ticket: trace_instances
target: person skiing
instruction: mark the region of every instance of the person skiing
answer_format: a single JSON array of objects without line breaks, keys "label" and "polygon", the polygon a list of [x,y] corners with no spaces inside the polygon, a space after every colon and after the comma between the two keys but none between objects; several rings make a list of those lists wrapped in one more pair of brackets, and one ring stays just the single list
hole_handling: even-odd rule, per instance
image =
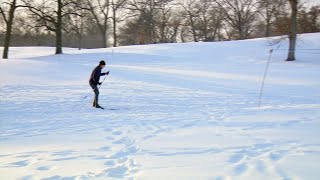
[{"label": "person skiing", "polygon": [[99,90],[98,85],[102,86],[100,85],[103,83],[99,82],[100,78],[100,76],[108,75],[109,73],[109,71],[105,73],[101,73],[101,71],[105,66],[106,64],[104,60],[101,60],[98,66],[94,68],[91,74],[89,81],[89,83],[95,94],[94,100],[93,103],[93,107],[98,108],[104,109],[104,108],[100,106],[98,102]]}]

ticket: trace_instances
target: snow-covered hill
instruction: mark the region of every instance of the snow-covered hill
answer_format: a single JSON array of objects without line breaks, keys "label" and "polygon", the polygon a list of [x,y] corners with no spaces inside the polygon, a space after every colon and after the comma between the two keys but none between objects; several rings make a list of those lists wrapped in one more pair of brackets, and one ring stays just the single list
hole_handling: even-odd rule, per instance
[{"label": "snow-covered hill", "polygon": [[[262,99],[262,106],[258,107],[260,89],[264,71],[268,60],[271,40],[267,39],[206,43],[164,44],[85,50],[66,48],[63,55],[52,55],[55,48],[43,47],[21,47],[11,48],[9,61],[0,59],[0,179],[153,179],[216,179],[302,179],[315,180],[319,178],[320,144],[320,33],[299,35],[297,51],[297,60],[293,62],[286,62],[287,50],[287,41],[274,46]],[[100,89],[100,103],[106,110],[91,108],[92,95],[87,81],[92,70],[102,58],[108,62],[105,71],[110,70],[110,74]]]}]

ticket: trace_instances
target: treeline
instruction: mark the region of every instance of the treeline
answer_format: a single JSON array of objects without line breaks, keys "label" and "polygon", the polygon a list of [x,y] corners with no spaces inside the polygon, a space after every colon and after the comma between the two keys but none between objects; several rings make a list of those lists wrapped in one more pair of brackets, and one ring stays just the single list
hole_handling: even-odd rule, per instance
[{"label": "treeline", "polygon": [[[10,46],[56,46],[59,40],[62,46],[84,48],[101,48],[105,47],[140,44],[209,41],[236,40],[289,34],[290,28],[290,19],[291,13],[289,0],[15,0],[15,12]],[[297,19],[297,33],[303,33],[320,32],[320,6],[308,7],[299,1]],[[0,41],[2,46],[5,39],[5,35],[13,0],[1,0],[0,9]]]}]

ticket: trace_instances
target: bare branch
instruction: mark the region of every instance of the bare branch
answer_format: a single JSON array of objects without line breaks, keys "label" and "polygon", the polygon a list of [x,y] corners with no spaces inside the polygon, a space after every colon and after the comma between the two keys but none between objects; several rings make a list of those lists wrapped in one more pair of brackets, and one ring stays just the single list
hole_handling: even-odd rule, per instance
[{"label": "bare branch", "polygon": [[6,15],[2,7],[0,5],[0,14],[1,14],[3,18],[6,23],[7,25],[8,23],[8,18],[7,20]]}]

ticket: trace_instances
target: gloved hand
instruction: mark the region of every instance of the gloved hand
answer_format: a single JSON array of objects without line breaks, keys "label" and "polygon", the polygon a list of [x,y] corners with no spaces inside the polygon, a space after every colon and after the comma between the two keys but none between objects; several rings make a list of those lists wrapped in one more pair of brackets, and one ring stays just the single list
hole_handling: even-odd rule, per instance
[{"label": "gloved hand", "polygon": [[109,74],[110,71],[106,72],[106,75],[110,75]]},{"label": "gloved hand", "polygon": [[99,82],[98,85],[101,85],[103,83]]}]

